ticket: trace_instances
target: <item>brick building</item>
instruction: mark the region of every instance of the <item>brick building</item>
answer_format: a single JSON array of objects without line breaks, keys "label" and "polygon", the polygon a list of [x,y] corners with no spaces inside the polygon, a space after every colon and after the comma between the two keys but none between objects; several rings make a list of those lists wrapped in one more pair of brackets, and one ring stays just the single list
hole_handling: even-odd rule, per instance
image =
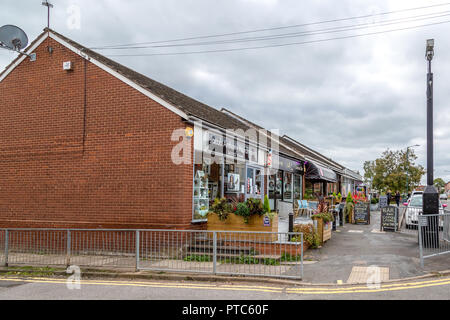
[{"label": "brick building", "polygon": [[[209,203],[214,197],[263,198],[265,194],[275,194],[275,201],[287,202],[291,206],[304,195],[305,165],[314,163],[342,173],[343,167],[317,154],[312,154],[300,145],[289,145],[287,139],[267,133],[268,141],[249,142],[245,134],[234,134],[231,139],[225,138],[225,130],[239,130],[243,132],[255,129],[254,125],[226,112],[217,110],[98,54],[52,30],[46,28],[43,33],[28,46],[27,53],[37,53],[37,59],[33,62],[23,55],[16,58],[0,75],[0,223],[0,227],[93,228],[161,228],[194,229],[203,228]],[[174,148],[181,143],[189,148],[182,151],[182,163],[172,162]],[[276,153],[281,169],[268,170],[268,156]],[[197,152],[199,143],[202,151],[206,143],[210,153]],[[211,154],[220,159],[218,163],[211,163]],[[194,139],[185,134],[191,129],[195,134]],[[203,129],[198,129],[198,123],[202,123]],[[280,140],[275,149],[274,140]],[[206,193],[202,193],[203,182]]]}]

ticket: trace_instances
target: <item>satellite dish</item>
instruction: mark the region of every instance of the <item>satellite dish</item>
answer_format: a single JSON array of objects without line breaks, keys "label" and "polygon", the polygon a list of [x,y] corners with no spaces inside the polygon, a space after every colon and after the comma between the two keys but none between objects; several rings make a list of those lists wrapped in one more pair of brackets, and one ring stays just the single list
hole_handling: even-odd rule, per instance
[{"label": "satellite dish", "polygon": [[27,47],[28,43],[28,38],[24,31],[17,26],[9,25],[4,26],[0,27],[0,48],[15,51],[23,55],[30,57],[31,61],[36,61],[36,53],[29,54],[21,51],[19,51]]},{"label": "satellite dish", "polygon": [[0,27],[0,43],[5,47],[12,50],[19,51],[25,48],[28,44],[28,38],[24,31],[17,26],[9,25],[4,26]]}]

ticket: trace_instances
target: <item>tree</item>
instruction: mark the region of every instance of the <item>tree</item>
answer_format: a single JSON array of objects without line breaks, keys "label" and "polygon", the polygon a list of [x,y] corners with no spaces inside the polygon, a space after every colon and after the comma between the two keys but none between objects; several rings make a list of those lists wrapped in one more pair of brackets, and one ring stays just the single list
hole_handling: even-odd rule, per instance
[{"label": "tree", "polygon": [[437,189],[439,193],[443,193],[445,188],[446,183],[445,182],[442,178],[436,178],[433,183],[434,183],[434,185]]},{"label": "tree", "polygon": [[404,150],[394,151],[388,149],[383,153],[381,157],[373,161],[365,161],[364,166],[365,173],[364,175],[365,179],[372,179],[372,187],[380,191],[386,191],[390,190],[394,192],[398,190],[403,193],[406,193],[413,189],[420,184],[420,181],[425,172],[424,168],[419,165],[415,165],[414,162],[417,158],[413,150],[409,150],[408,154]]},{"label": "tree", "polygon": [[374,161],[365,161],[363,166],[364,170],[364,182],[369,186],[371,190],[372,188],[373,179],[375,174],[374,168],[375,170],[375,165]]}]

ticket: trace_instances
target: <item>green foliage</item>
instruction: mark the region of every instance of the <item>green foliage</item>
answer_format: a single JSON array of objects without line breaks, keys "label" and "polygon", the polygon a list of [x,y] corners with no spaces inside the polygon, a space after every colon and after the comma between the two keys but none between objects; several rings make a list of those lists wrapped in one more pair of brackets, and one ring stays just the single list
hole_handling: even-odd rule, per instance
[{"label": "green foliage", "polygon": [[353,212],[354,208],[354,204],[351,202],[347,202],[344,207],[343,213],[344,215],[344,217],[350,216]]},{"label": "green foliage", "polygon": [[353,203],[353,198],[351,192],[348,192],[347,198],[346,199],[346,203]]},{"label": "green foliage", "polygon": [[318,213],[311,216],[312,219],[322,218],[324,223],[332,222],[334,221],[334,217],[332,213],[328,212],[321,212],[323,213]]},{"label": "green foliage", "polygon": [[211,207],[210,211],[213,212],[218,215],[220,221],[225,221],[228,217],[229,213],[233,212],[232,211],[232,205],[228,203],[226,198],[216,198],[214,201],[213,205]]},{"label": "green foliage", "polygon": [[371,204],[377,204],[379,201],[379,199],[374,197],[371,199]]},{"label": "green foliage", "polygon": [[263,208],[265,213],[270,213],[271,211],[268,195],[266,194],[264,197],[264,203]]},{"label": "green foliage", "polygon": [[[364,176],[366,180],[371,179],[372,187],[380,191],[394,190],[399,190],[402,194],[412,190],[420,184],[421,179],[425,172],[424,168],[422,166],[413,164],[417,157],[414,153],[414,149],[409,148],[408,152],[405,150],[396,151],[386,150],[381,157],[373,161],[366,161],[364,164],[364,168],[365,172]],[[409,186],[407,191],[407,185]]]},{"label": "green foliage", "polygon": [[248,220],[251,214],[250,215],[250,210],[246,203],[239,203],[236,205],[236,209],[235,214],[243,217],[245,223],[248,223]]},{"label": "green foliage", "polygon": [[246,201],[247,208],[248,206],[250,213],[250,215],[258,215],[260,216],[264,214],[264,211],[262,202],[260,199],[250,198]]},{"label": "green foliage", "polygon": [[220,263],[244,264],[255,264],[274,265],[279,265],[280,263],[281,262],[277,259],[271,258],[258,258],[253,256],[247,255],[243,255],[243,254],[238,257],[227,258],[223,259],[220,260]]},{"label": "green foliage", "polygon": [[301,255],[294,255],[296,256],[289,254],[291,253],[283,252],[280,259],[282,261],[293,262],[302,260],[301,259]]},{"label": "green foliage", "polygon": [[441,178],[436,178],[433,183],[434,183],[434,185],[438,191],[440,193],[444,193],[445,189],[445,185],[446,185],[445,181]]},{"label": "green foliage", "polygon": [[187,261],[205,262],[209,262],[211,261],[211,257],[207,255],[196,255],[194,254],[192,255],[187,256],[182,260]]},{"label": "green foliage", "polygon": [[[319,235],[314,229],[313,225],[309,224],[302,224],[298,225],[295,225],[293,231],[296,232],[303,233],[303,238],[306,243],[308,243],[311,248],[318,248],[320,245],[320,239]],[[297,243],[300,239],[295,239]]]}]

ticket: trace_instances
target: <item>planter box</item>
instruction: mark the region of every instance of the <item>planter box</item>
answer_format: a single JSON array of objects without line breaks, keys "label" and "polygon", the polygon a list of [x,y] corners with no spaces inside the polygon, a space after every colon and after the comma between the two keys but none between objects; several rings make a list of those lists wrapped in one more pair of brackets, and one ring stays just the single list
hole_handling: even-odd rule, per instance
[{"label": "planter box", "polygon": [[317,222],[317,230],[319,237],[321,245],[328,240],[331,239],[332,223],[333,222],[324,223],[322,218],[314,218],[313,220]]},{"label": "planter box", "polygon": [[379,205],[378,203],[376,204],[370,204],[370,209],[371,211],[375,211],[379,209]]},{"label": "planter box", "polygon": [[[270,221],[270,226],[264,226],[264,216],[253,215],[249,218],[248,223],[245,223],[243,217],[230,213],[225,221],[221,221],[215,213],[208,214],[207,231],[239,231],[244,232],[248,231],[255,232],[278,232],[278,214]],[[234,240],[245,240],[244,236],[250,241],[258,240],[259,241],[277,241],[277,235],[275,234],[267,236],[268,235],[261,235],[255,234],[250,236],[247,234],[235,234],[229,233],[226,238],[234,238]]]}]

